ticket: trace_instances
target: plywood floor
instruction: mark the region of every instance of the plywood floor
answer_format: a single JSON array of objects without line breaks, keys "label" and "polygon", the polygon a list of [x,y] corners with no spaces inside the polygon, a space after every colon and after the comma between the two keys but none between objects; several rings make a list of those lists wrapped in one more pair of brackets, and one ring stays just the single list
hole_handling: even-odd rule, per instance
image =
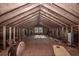
[{"label": "plywood floor", "polygon": [[[25,41],[27,41],[26,44],[26,48],[23,54],[23,56],[55,56],[54,50],[53,50],[52,46],[55,45],[59,45],[65,47],[65,49],[69,52],[71,56],[79,56],[79,50],[77,50],[77,49],[66,46],[61,42],[59,41],[60,42],[55,41],[58,40],[50,37],[45,38],[47,37],[44,38],[44,35],[42,39],[42,37],[39,37],[38,39],[37,36],[33,36],[31,37],[30,37]],[[34,37],[35,37],[36,37],[35,39]]]},{"label": "plywood floor", "polygon": [[24,52],[23,56],[52,56],[53,55],[54,57],[54,53],[52,47],[48,38],[34,38],[32,37],[28,39],[26,44],[26,48]]},{"label": "plywood floor", "polygon": [[[58,45],[62,46],[68,51],[71,56],[79,56],[79,50],[75,49],[77,48],[71,48],[73,47],[65,46],[67,45],[60,41],[57,41],[57,39],[51,37],[45,36],[41,37],[41,35],[38,39],[37,36],[31,36],[29,37],[25,40],[26,47],[24,51],[23,52],[22,56],[55,56],[54,50],[53,50],[52,46],[54,45]],[[7,56],[8,50],[7,48],[6,50],[4,50],[0,52],[0,56]]]}]

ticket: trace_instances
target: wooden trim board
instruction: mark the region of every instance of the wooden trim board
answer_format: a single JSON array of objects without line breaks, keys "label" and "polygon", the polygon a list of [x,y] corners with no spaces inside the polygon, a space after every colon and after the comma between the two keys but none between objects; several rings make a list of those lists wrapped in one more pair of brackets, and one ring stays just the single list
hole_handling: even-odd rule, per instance
[{"label": "wooden trim board", "polygon": [[62,46],[57,45],[53,45],[54,52],[55,56],[71,56],[66,49]]}]

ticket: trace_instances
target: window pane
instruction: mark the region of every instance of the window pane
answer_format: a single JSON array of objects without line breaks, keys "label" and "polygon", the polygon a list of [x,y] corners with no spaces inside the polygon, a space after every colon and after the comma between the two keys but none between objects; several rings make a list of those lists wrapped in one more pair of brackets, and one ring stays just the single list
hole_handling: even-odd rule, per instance
[{"label": "window pane", "polygon": [[35,29],[35,33],[43,33],[43,27],[35,27],[34,31]]},{"label": "window pane", "polygon": [[43,33],[43,28],[41,27],[39,27],[39,33]]},{"label": "window pane", "polygon": [[38,33],[38,27],[35,27],[35,33]]}]

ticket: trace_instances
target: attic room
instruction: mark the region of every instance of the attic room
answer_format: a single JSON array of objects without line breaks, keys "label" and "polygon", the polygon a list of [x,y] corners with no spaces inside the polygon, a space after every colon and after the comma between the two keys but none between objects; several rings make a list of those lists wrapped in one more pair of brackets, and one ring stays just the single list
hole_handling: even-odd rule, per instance
[{"label": "attic room", "polygon": [[37,3],[0,3],[0,56],[79,56],[79,4],[77,3],[41,3],[43,4]]}]

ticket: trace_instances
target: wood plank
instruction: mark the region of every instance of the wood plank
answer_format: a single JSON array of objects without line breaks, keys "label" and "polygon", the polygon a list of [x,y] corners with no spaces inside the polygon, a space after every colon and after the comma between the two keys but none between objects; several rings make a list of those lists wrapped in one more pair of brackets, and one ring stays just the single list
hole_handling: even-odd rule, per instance
[{"label": "wood plank", "polygon": [[54,49],[55,56],[71,56],[69,52],[68,54],[68,51],[62,46],[57,45],[53,45],[53,49]]},{"label": "wood plank", "polygon": [[13,27],[13,40],[15,43],[15,27]]},{"label": "wood plank", "polygon": [[9,46],[13,45],[12,44],[12,27],[9,27]]},{"label": "wood plank", "polygon": [[3,49],[6,49],[6,26],[3,26]]}]

